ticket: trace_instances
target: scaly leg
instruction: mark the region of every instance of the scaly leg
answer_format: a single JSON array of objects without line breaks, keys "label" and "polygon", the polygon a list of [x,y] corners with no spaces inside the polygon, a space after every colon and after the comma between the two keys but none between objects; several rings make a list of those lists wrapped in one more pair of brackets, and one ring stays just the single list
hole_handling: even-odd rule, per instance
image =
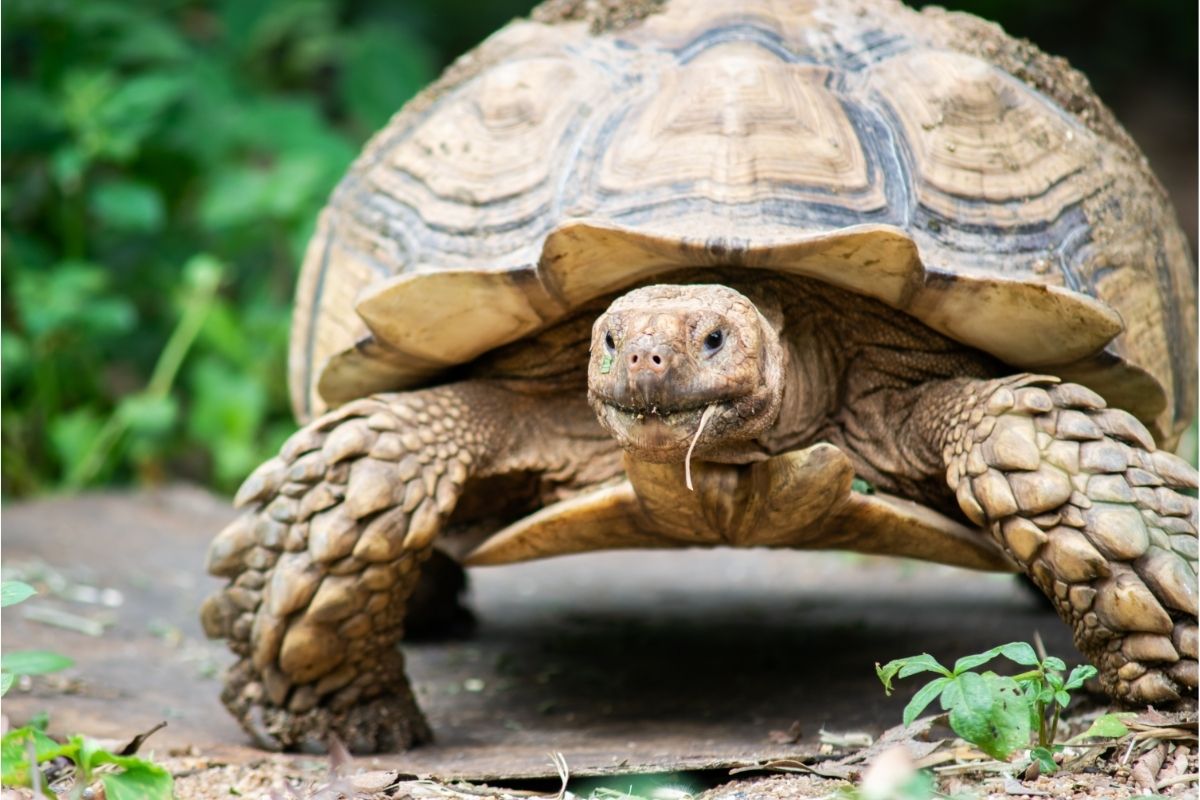
[{"label": "scaly leg", "polygon": [[1178,490],[1197,487],[1197,471],[1173,454],[1157,450],[1149,432],[1129,413],[1107,408],[1104,400],[1087,388],[1041,376],[1021,375],[994,381],[950,381],[928,387],[923,409],[941,409],[938,436],[947,480],[965,514],[988,531],[1027,572],[1073,628],[1076,645],[1099,667],[1101,684],[1115,699],[1136,704],[1169,702],[1195,695],[1197,684],[1197,538],[1196,499]]},{"label": "scaly leg", "polygon": [[511,448],[510,393],[481,384],[463,383],[410,393],[378,395],[355,401],[314,421],[291,437],[280,452],[247,479],[234,502],[248,510],[215,538],[209,553],[208,571],[231,582],[203,604],[202,620],[209,637],[225,638],[240,658],[229,673],[222,700],[263,747],[324,751],[330,733],[338,736],[356,753],[405,749],[430,738],[430,732],[405,679],[403,657],[398,649],[408,602],[433,541],[453,509],[469,476],[496,470],[496,455]]}]

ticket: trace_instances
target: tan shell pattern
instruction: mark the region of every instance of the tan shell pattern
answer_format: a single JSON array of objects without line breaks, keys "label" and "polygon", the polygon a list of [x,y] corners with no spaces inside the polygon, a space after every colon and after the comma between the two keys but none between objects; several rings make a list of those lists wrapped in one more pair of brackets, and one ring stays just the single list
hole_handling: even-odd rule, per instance
[{"label": "tan shell pattern", "polygon": [[1143,158],[1075,71],[973,18],[937,11],[917,13],[895,2],[669,0],[644,17],[609,31],[583,20],[515,21],[458,61],[375,137],[334,194],[310,247],[299,286],[291,355],[292,399],[301,420],[365,393],[435,382],[439,372],[560,319],[581,303],[683,265],[733,265],[794,271],[871,295],[1019,368],[1040,369],[1089,385],[1145,422],[1160,441],[1171,444],[1195,409],[1195,305],[1193,260],[1173,212]]}]

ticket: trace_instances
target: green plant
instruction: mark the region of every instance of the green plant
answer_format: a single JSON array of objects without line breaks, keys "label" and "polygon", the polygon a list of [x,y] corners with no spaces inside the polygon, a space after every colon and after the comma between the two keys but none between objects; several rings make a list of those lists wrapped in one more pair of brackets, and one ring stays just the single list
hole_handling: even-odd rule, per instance
[{"label": "green plant", "polygon": [[0,781],[6,786],[25,786],[41,791],[50,798],[55,794],[44,784],[37,765],[60,758],[68,759],[75,767],[75,778],[71,798],[82,798],[85,790],[97,780],[102,783],[107,800],[171,800],[173,796],[173,778],[166,769],[150,761],[131,755],[114,754],[102,748],[93,740],[77,735],[60,744],[33,725],[11,730],[0,742],[0,755],[3,763]]},{"label": "green plant", "polygon": [[[1070,693],[1097,673],[1091,665],[1076,666],[1065,678],[1066,664],[1052,655],[1041,659],[1029,643],[1013,642],[958,659],[950,670],[927,653],[894,660],[883,666],[876,665],[876,672],[887,693],[891,695],[893,679],[933,672],[940,675],[918,691],[903,710],[903,722],[908,726],[934,699],[940,699],[941,708],[949,713],[950,727],[961,737],[995,758],[1006,761],[1015,751],[1031,748],[1031,755],[1047,772],[1056,769],[1053,758],[1061,712],[1070,702]],[[1097,720],[1089,731],[1077,738],[1125,735],[1127,731],[1117,715],[1107,715]],[[979,673],[973,670],[999,657],[1003,657],[1019,665],[1032,668],[1014,676],[1002,676],[990,671]]]},{"label": "green plant", "polygon": [[[74,662],[70,659],[57,653],[46,651],[23,650],[6,652],[0,655],[0,697],[8,692],[18,676],[44,674],[61,670],[72,666]],[[0,607],[5,607],[22,602],[36,594],[36,590],[27,584],[17,581],[2,581],[0,585]]]}]

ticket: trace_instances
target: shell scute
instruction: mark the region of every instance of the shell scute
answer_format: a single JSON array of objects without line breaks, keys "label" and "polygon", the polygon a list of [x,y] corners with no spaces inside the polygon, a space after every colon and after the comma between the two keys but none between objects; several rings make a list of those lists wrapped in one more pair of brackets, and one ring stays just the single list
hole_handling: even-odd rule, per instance
[{"label": "shell scute", "polygon": [[1195,406],[1192,259],[1171,210],[1136,149],[1098,103],[1065,102],[1053,89],[1055,76],[1083,97],[1089,90],[1077,72],[1038,53],[1027,75],[1005,47],[972,48],[955,15],[917,13],[889,0],[870,2],[819,0],[789,4],[670,0],[624,25],[596,28],[585,21],[516,22],[490,38],[408,106],[374,139],[335,194],[310,247],[298,294],[292,349],[292,393],[301,418],[366,392],[422,385],[450,367],[554,322],[595,297],[682,267],[715,265],[781,270],[812,277],[872,296],[1018,368],[1046,370],[1088,385],[1141,420],[1161,442],[1170,443]]}]

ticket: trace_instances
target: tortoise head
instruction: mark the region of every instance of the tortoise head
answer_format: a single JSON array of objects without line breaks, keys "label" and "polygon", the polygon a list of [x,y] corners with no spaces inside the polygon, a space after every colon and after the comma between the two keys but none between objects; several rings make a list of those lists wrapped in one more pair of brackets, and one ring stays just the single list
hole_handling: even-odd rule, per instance
[{"label": "tortoise head", "polygon": [[772,426],[779,413],[783,391],[785,354],[776,328],[753,301],[740,293],[722,285],[658,285],[635,289],[614,301],[593,326],[588,378],[588,398],[602,426],[633,456],[649,462],[680,462],[693,447],[696,455],[711,460],[743,460],[736,455],[748,441]]}]

